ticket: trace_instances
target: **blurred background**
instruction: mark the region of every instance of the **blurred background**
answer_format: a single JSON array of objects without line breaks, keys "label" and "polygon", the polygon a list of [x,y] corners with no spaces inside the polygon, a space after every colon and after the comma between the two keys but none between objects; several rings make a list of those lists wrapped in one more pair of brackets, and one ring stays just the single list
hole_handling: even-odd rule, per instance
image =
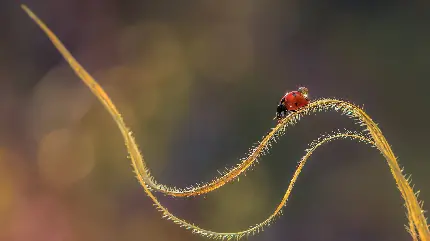
[{"label": "blurred background", "polygon": [[[275,124],[273,118],[277,103],[283,94],[300,86],[308,86],[312,98],[333,97],[345,99],[362,106],[379,125],[407,173],[411,173],[422,200],[430,200],[429,105],[428,90],[430,86],[430,3],[424,0],[408,1],[332,0],[242,1],[53,0],[25,0],[26,4],[53,30],[77,59],[99,82],[111,97],[134,133],[150,169],[160,183],[181,187],[211,180],[220,170],[235,165]],[[0,240],[11,241],[112,241],[117,240],[156,241],[205,240],[162,218],[135,179],[120,133],[108,113],[72,71],[48,39],[20,8],[17,1],[1,0],[0,9]],[[383,157],[374,148],[352,141],[341,140],[331,143],[316,151],[300,176],[283,216],[263,232],[248,240],[342,241],[349,240],[412,240],[404,227],[407,222],[403,201]],[[192,199],[159,197],[171,212],[204,228],[222,232],[239,231],[265,219],[274,209],[283,196],[296,165],[310,142],[325,133],[344,128],[357,129],[347,117],[331,112],[306,117],[285,135],[247,176],[212,193]]]}]

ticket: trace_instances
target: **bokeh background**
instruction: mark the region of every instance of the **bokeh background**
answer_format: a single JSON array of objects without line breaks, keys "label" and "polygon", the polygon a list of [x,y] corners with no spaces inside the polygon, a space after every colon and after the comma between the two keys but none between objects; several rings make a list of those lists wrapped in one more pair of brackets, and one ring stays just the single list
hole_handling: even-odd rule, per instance
[{"label": "bokeh background", "polygon": [[[331,97],[344,98],[363,107],[380,126],[407,173],[411,173],[422,200],[430,200],[429,106],[430,50],[430,1],[398,1],[342,0],[239,1],[55,0],[26,0],[26,4],[56,33],[78,60],[102,85],[116,104],[134,133],[153,174],[160,183],[182,187],[210,180],[226,167],[234,166],[260,138],[275,124],[272,120],[278,100],[285,92],[303,85],[308,87],[312,98]],[[134,177],[121,136],[110,116],[75,75],[40,29],[23,12],[16,1],[1,0],[0,9],[0,241],[112,241],[117,240],[156,241],[205,240],[160,217]],[[411,240],[403,225],[407,224],[402,200],[387,165],[376,149],[351,141],[336,141],[320,149],[312,156],[298,181],[283,216],[263,232],[249,240],[341,241],[350,240]],[[203,197],[185,199],[159,198],[173,213],[205,228],[222,232],[238,231],[263,220],[272,212],[282,197],[298,161],[309,143],[321,134],[344,128],[356,129],[351,120],[336,113],[323,113],[305,118],[285,135],[247,176]]]}]

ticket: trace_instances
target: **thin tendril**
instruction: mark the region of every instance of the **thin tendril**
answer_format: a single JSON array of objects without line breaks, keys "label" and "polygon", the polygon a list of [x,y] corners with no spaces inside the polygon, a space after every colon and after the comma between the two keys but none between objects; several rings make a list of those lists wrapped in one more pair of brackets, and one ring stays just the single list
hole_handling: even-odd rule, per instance
[{"label": "thin tendril", "polygon": [[[160,184],[152,177],[146,164],[130,131],[125,124],[118,110],[108,96],[101,87],[93,78],[74,58],[50,29],[25,5],[21,5],[25,11],[45,33],[79,77],[100,101],[116,123],[124,139],[131,160],[132,166],[138,180],[145,192],[152,200],[156,209],[162,212],[162,216],[197,234],[214,239],[237,239],[258,233],[268,226],[282,213],[282,209],[286,204],[296,181],[307,160],[317,148],[328,142],[338,139],[352,139],[369,144],[377,148],[385,158],[399,190],[405,202],[406,212],[409,222],[408,230],[414,240],[430,241],[430,234],[428,225],[422,209],[422,203],[419,203],[409,181],[404,175],[388,143],[375,122],[359,107],[348,102],[334,99],[321,99],[313,101],[306,107],[288,116],[267,134],[250,153],[247,157],[234,167],[225,172],[222,176],[218,177],[207,183],[198,184],[193,187],[183,188],[170,187]],[[365,127],[362,133],[347,131],[340,133],[335,133],[323,136],[312,143],[301,160],[292,178],[283,198],[272,214],[265,220],[243,231],[227,233],[215,232],[201,228],[174,215],[163,206],[154,195],[152,191],[157,191],[171,196],[186,197],[204,194],[215,190],[236,179],[256,163],[260,157],[269,151],[271,144],[284,134],[289,126],[293,126],[303,117],[313,113],[333,110],[345,115],[354,120],[359,125]]]}]

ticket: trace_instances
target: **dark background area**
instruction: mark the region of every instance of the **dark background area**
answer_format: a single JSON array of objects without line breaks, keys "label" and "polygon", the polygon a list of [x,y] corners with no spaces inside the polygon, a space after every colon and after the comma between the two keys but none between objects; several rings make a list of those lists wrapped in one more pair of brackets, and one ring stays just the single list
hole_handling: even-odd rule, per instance
[{"label": "dark background area", "polygon": [[[275,124],[272,120],[278,101],[285,92],[303,85],[309,88],[311,98],[333,97],[345,99],[361,106],[379,125],[407,173],[412,173],[414,186],[421,191],[420,200],[430,200],[429,106],[430,48],[430,3],[426,1],[297,1],[242,1],[48,0],[26,0],[26,4],[53,30],[77,59],[99,82],[111,97],[134,133],[144,156],[155,178],[162,183],[180,187],[211,180],[219,170],[235,165],[260,138]],[[108,113],[72,71],[48,39],[20,8],[17,1],[1,0],[0,8],[0,240],[81,240],[149,240],[206,240],[162,219],[135,179],[119,132]],[[264,231],[249,240],[340,240],[411,240],[404,227],[407,222],[402,199],[384,159],[377,150],[356,142],[343,140],[331,143],[316,151],[302,173],[282,217]],[[247,176],[203,197],[184,199],[160,198],[171,212],[204,228],[221,232],[239,231],[264,220],[281,200],[297,163],[310,142],[325,133],[344,128],[357,129],[347,117],[331,112],[306,117],[286,134]]]}]

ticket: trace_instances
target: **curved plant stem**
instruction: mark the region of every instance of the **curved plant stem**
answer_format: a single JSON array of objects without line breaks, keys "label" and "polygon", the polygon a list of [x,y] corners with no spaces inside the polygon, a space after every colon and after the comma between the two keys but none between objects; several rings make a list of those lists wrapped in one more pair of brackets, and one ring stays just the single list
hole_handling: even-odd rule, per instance
[{"label": "curved plant stem", "polygon": [[[211,238],[222,239],[241,238],[245,236],[257,233],[270,224],[282,212],[282,208],[286,205],[295,183],[307,160],[318,147],[330,141],[337,139],[354,139],[371,145],[377,148],[385,158],[402,196],[405,202],[406,211],[409,222],[409,232],[414,240],[430,241],[430,232],[422,209],[408,181],[404,176],[392,151],[381,131],[368,115],[359,107],[348,102],[334,99],[322,99],[313,101],[305,108],[288,116],[267,134],[250,153],[247,157],[234,167],[230,169],[221,176],[207,183],[198,184],[193,187],[183,188],[170,187],[158,183],[151,175],[135,141],[130,131],[125,124],[118,110],[105,92],[89,73],[79,64],[50,29],[25,5],[21,5],[25,11],[38,25],[45,33],[79,77],[100,101],[115,121],[123,137],[130,156],[133,169],[144,190],[154,203],[155,207],[162,213],[164,217],[195,233]],[[203,229],[177,217],[168,211],[158,200],[152,192],[157,191],[171,196],[182,197],[194,196],[210,192],[234,180],[256,163],[260,157],[268,151],[272,143],[285,133],[286,129],[296,123],[303,117],[313,113],[331,110],[337,111],[355,120],[357,124],[365,127],[362,134],[348,131],[341,133],[336,133],[324,136],[312,143],[301,160],[292,178],[284,197],[271,215],[265,220],[243,231],[228,233],[221,233]]]}]

